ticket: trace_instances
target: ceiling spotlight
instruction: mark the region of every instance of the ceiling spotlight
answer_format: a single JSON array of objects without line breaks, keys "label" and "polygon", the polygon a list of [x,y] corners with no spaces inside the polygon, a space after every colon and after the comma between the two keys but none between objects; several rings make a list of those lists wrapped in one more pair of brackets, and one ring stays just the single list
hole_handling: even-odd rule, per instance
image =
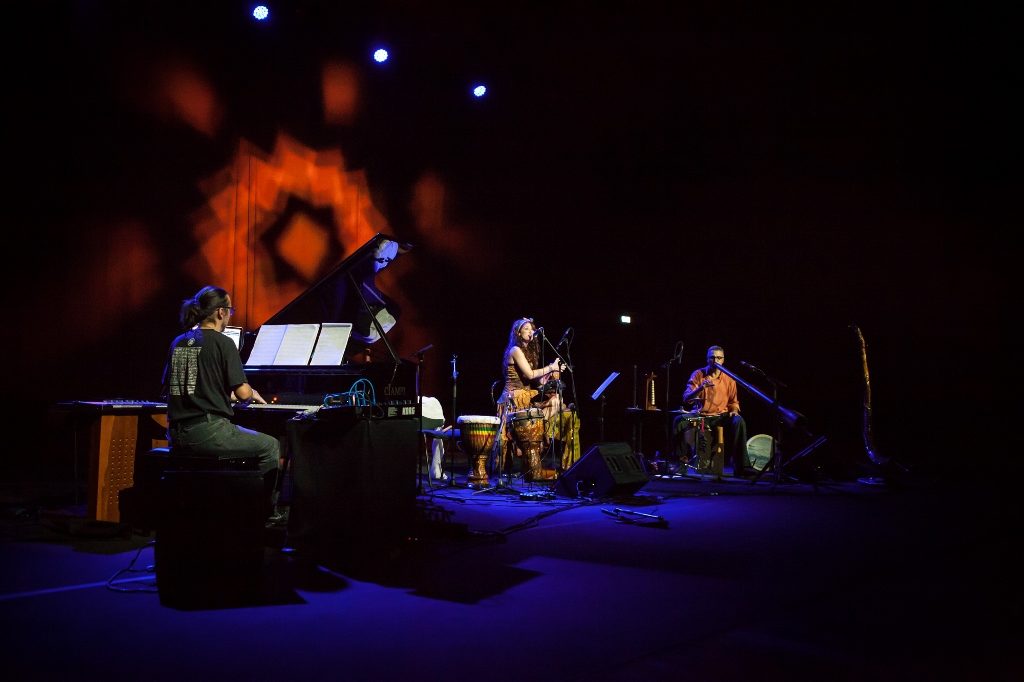
[{"label": "ceiling spotlight", "polygon": [[487,90],[486,85],[478,84],[472,87],[472,93],[473,95],[478,98],[482,97],[486,94]]},{"label": "ceiling spotlight", "polygon": [[377,48],[373,53],[373,59],[378,63],[382,63],[388,60],[389,54],[387,50],[383,48]]},{"label": "ceiling spotlight", "polygon": [[258,5],[254,7],[252,12],[252,16],[256,19],[260,21],[266,20],[269,16],[269,8],[265,5]]}]

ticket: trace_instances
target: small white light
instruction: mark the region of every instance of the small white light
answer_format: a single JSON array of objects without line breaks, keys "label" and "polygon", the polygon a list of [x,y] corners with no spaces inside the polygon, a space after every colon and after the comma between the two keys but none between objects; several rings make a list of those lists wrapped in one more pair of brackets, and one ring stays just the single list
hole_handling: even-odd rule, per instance
[{"label": "small white light", "polygon": [[631,316],[629,315],[625,315],[625,314],[620,316],[620,322],[623,324],[630,324],[631,322]]},{"label": "small white light", "polygon": [[379,48],[373,52],[373,58],[376,62],[381,63],[385,62],[389,58],[389,54],[387,50],[383,48]]},{"label": "small white light", "polygon": [[264,5],[257,5],[252,12],[252,16],[256,19],[261,21],[267,19],[269,15],[269,8]]},{"label": "small white light", "polygon": [[472,92],[475,97],[481,97],[485,95],[487,90],[486,86],[481,84],[477,84],[472,88]]}]

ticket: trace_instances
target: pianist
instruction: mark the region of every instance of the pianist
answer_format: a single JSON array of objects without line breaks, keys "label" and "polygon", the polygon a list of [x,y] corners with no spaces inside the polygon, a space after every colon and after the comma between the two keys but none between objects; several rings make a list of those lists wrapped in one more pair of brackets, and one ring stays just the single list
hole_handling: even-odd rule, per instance
[{"label": "pianist", "polygon": [[168,406],[168,438],[173,455],[227,458],[253,457],[258,459],[264,480],[268,503],[268,517],[273,511],[273,497],[279,465],[280,445],[277,439],[269,435],[235,425],[229,420],[233,415],[231,397],[243,402],[265,403],[264,399],[247,381],[236,345],[223,331],[234,311],[229,294],[222,288],[207,285],[181,305],[180,318],[184,331],[171,343],[163,376],[163,394]]}]

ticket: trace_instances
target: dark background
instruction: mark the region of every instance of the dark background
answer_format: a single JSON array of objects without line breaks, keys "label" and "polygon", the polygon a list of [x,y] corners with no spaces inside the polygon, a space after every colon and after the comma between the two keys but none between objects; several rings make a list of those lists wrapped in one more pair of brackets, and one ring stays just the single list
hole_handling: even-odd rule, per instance
[{"label": "dark background", "polygon": [[[197,248],[183,228],[203,199],[198,182],[223,166],[242,138],[267,149],[281,130],[312,147],[339,147],[349,168],[365,171],[372,197],[393,235],[417,247],[391,267],[410,300],[398,328],[415,323],[421,334],[393,338],[404,358],[433,342],[424,359],[425,393],[439,396],[451,420],[451,358],[458,356],[457,413],[492,414],[490,391],[512,320],[528,314],[555,334],[573,327],[571,397],[583,414],[583,443],[598,440],[600,405],[589,397],[611,370],[623,373],[606,391],[605,440],[630,439],[625,413],[653,370],[659,407],[675,408],[686,378],[713,343],[726,347],[728,366],[767,394],[771,385],[737,363],[747,359],[786,384],[780,402],[807,415],[813,432],[831,439],[814,457],[831,464],[861,462],[863,367],[853,323],[864,332],[874,395],[873,425],[879,450],[921,466],[955,463],[962,445],[949,416],[998,407],[994,370],[977,362],[1004,356],[1009,256],[1004,194],[1015,180],[1003,134],[1003,49],[973,17],[943,14],[931,6],[754,7],[640,2],[596,10],[588,2],[459,7],[426,2],[354,4],[306,1],[275,8],[271,25],[254,26],[243,3],[55,3],[35,8],[21,25],[11,101],[14,188],[7,290],[17,325],[13,384],[34,416],[60,400],[156,399],[165,346],[177,331],[178,305],[204,284],[180,268]],[[135,90],[145,66],[166,58],[187,59],[206,75],[225,111],[216,135],[203,135],[137,106]],[[148,271],[112,289],[74,281],[85,260],[102,259],[110,223],[142,223],[160,255]],[[358,117],[347,125],[325,125],[320,104],[320,67],[325,60],[349,60],[361,70],[362,98]],[[417,229],[412,186],[427,172],[445,184],[445,227],[428,234]],[[750,434],[775,431],[767,404],[741,388]],[[125,301],[124,311],[85,333],[81,328],[93,310]],[[380,69],[367,58],[377,39],[389,46],[394,60]],[[468,87],[478,77],[489,84],[489,97],[470,101]],[[684,343],[683,364],[664,368],[678,340]],[[782,434],[794,449],[807,443],[806,434]],[[620,313],[632,314],[634,325],[618,325]],[[144,301],[132,291],[150,284]]]}]

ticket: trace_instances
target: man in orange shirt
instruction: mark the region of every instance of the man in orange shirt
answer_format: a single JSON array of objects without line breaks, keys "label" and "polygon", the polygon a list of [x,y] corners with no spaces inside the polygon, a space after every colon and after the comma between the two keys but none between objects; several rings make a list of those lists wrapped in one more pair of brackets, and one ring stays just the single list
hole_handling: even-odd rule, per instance
[{"label": "man in orange shirt", "polygon": [[[733,476],[747,478],[758,472],[750,466],[746,445],[746,424],[741,414],[736,381],[718,368],[726,360],[722,346],[713,345],[707,350],[707,366],[696,370],[691,374],[681,399],[684,405],[692,404],[694,408],[690,414],[696,413],[703,417],[705,426],[713,432],[720,424],[724,429],[724,450],[726,458],[733,463]],[[685,431],[691,425],[685,414],[675,420],[673,431],[679,444],[684,442]],[[689,459],[683,455],[682,460]]]}]

